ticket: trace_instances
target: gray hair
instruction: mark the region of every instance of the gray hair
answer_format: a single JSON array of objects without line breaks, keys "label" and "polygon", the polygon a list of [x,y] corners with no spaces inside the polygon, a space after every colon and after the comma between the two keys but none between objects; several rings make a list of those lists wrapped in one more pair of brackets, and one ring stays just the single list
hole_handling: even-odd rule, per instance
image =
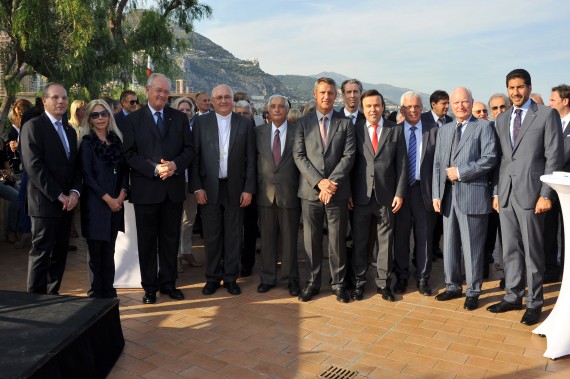
[{"label": "gray hair", "polygon": [[147,87],[151,87],[155,79],[160,77],[167,81],[168,85],[168,90],[170,90],[172,85],[171,86],[171,81],[168,77],[163,74],[159,73],[152,73],[149,77],[147,81]]},{"label": "gray hair", "polygon": [[501,93],[495,93],[489,98],[487,106],[491,107],[491,101],[495,98],[499,98],[499,97],[504,99],[507,106],[507,107],[510,106],[510,100],[505,94]]},{"label": "gray hair", "polygon": [[414,91],[407,91],[401,95],[400,102],[400,106],[403,106],[405,98],[412,98],[419,99],[420,103],[422,106],[423,107],[421,96],[418,92]]},{"label": "gray hair", "polygon": [[243,108],[247,107],[249,110],[251,114],[252,110],[252,107],[250,103],[246,100],[240,100],[238,101],[233,103],[233,106],[234,112],[236,107]]},{"label": "gray hair", "polygon": [[277,94],[273,94],[275,95],[270,96],[267,102],[267,105],[270,106],[272,100],[275,99],[280,98],[284,100],[285,105],[288,111],[290,109],[289,105],[289,101],[288,100],[285,96]]}]

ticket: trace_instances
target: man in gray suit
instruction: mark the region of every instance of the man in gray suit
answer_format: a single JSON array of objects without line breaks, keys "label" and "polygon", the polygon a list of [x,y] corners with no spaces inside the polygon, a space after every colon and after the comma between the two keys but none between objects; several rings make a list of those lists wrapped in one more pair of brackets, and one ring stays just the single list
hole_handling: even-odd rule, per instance
[{"label": "man in gray suit", "polygon": [[462,291],[461,258],[463,253],[467,286],[464,308],[468,310],[477,310],[483,279],[484,242],[487,230],[487,219],[491,209],[491,192],[489,184],[489,174],[497,162],[497,150],[495,132],[489,121],[476,118],[472,116],[473,99],[470,90],[459,86],[451,93],[450,100],[452,109],[457,121],[445,124],[438,132],[433,175],[433,204],[435,211],[443,214],[444,230],[444,269],[446,290],[436,296],[436,300],[445,301],[461,297]]},{"label": "man in gray suit", "polygon": [[289,108],[287,99],[280,95],[274,95],[269,98],[269,110],[271,118],[271,122],[255,128],[256,137],[258,178],[257,201],[261,239],[260,283],[256,291],[262,293],[267,292],[277,284],[277,264],[278,250],[282,252],[281,267],[281,277],[288,280],[288,288],[291,296],[300,296],[300,290],[297,257],[297,245],[300,216],[300,201],[297,195],[299,184],[299,171],[293,159],[292,152],[295,134],[295,124],[286,122]]},{"label": "man in gray suit", "polygon": [[316,110],[298,120],[293,151],[294,160],[301,174],[298,195],[301,199],[305,248],[306,252],[307,285],[299,297],[299,301],[308,301],[320,291],[323,250],[323,225],[325,216],[328,222],[329,261],[333,290],[338,301],[346,303],[350,301],[344,287],[346,252],[345,240],[348,218],[348,199],[350,195],[350,174],[354,161],[354,129],[349,120],[337,114],[333,108],[337,93],[336,83],[332,79],[324,77],[316,80],[313,95],[316,101]]},{"label": "man in gray suit", "polygon": [[436,125],[421,121],[422,102],[419,94],[410,90],[402,95],[400,109],[406,120],[401,125],[404,131],[408,154],[408,161],[407,196],[401,210],[396,214],[395,235],[395,271],[397,278],[397,282],[394,288],[394,293],[401,294],[406,293],[409,275],[410,247],[410,234],[414,229],[414,253],[416,269],[414,275],[419,293],[425,296],[431,295],[432,291],[428,283],[431,273],[432,264],[433,230],[436,218],[432,202],[432,176],[437,134],[439,129]]},{"label": "man in gray suit", "polygon": [[406,145],[402,126],[382,118],[384,107],[384,97],[376,90],[368,90],[361,95],[361,104],[366,120],[355,125],[355,139],[356,149],[355,164],[352,176],[352,197],[348,205],[354,208],[354,226],[353,237],[354,247],[352,264],[356,280],[351,296],[355,300],[361,300],[363,297],[368,261],[369,226],[375,216],[376,241],[379,247],[376,278],[377,292],[381,294],[383,299],[389,301],[395,300],[391,287],[391,275],[394,250],[394,215],[402,206],[407,189],[407,160]]},{"label": "man in gray suit", "polygon": [[561,169],[563,164],[563,143],[560,116],[556,110],[539,105],[530,99],[532,88],[530,73],[523,69],[515,69],[506,76],[507,91],[513,105],[510,109],[497,117],[496,123],[502,154],[498,179],[493,206],[499,213],[501,226],[503,233],[503,253],[506,295],[502,301],[487,308],[490,312],[498,313],[521,308],[526,284],[528,288],[526,296],[526,310],[521,320],[522,324],[533,325],[538,322],[543,304],[544,244],[543,236],[545,213],[552,208],[552,199],[556,192],[540,180],[540,176]]},{"label": "man in gray suit", "polygon": [[251,121],[233,112],[233,92],[229,86],[223,84],[213,88],[211,100],[215,110],[197,118],[193,126],[195,153],[191,168],[190,191],[194,192],[197,202],[201,206],[206,256],[206,284],[201,291],[205,295],[212,295],[220,286],[220,280],[224,280],[224,286],[230,294],[237,295],[242,292],[236,282],[238,271],[243,225],[243,208],[250,204],[255,188],[255,137]]}]

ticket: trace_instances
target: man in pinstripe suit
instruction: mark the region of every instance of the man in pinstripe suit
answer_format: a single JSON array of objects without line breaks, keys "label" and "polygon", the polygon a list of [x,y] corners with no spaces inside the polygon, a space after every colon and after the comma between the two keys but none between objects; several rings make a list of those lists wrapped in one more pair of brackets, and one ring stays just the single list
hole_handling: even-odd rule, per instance
[{"label": "man in pinstripe suit", "polygon": [[434,211],[442,213],[444,222],[444,269],[446,290],[436,296],[436,300],[443,301],[461,297],[462,291],[461,258],[463,250],[467,286],[464,308],[472,311],[477,308],[483,280],[483,257],[488,215],[491,211],[492,202],[488,176],[497,161],[497,152],[495,132],[489,122],[472,116],[473,99],[470,90],[459,86],[451,94],[450,99],[452,110],[456,117],[456,122],[448,123],[440,128],[437,138],[433,177],[433,199]]}]

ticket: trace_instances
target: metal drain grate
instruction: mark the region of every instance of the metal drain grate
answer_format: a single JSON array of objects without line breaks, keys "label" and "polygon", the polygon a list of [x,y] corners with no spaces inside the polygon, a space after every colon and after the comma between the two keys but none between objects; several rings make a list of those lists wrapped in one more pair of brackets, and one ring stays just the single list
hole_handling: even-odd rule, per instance
[{"label": "metal drain grate", "polygon": [[357,371],[341,368],[333,365],[328,368],[322,372],[318,376],[319,378],[334,379],[349,379],[354,378],[358,375]]}]

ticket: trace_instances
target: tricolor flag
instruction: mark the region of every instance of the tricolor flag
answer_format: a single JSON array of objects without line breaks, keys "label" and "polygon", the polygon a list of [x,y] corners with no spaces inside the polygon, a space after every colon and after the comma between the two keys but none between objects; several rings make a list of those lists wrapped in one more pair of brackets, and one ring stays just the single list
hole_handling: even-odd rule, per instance
[{"label": "tricolor flag", "polygon": [[153,61],[150,55],[148,56],[147,67],[146,72],[148,78],[153,72],[154,68]]}]

